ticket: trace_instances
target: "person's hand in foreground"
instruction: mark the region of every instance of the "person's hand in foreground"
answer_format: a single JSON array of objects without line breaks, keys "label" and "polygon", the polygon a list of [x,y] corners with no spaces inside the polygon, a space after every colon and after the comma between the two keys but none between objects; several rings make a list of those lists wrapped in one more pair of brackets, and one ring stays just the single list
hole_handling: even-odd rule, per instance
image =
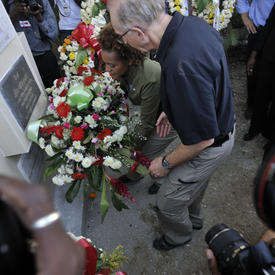
[{"label": "person's hand in foreground", "polygon": [[39,185],[31,184],[4,176],[0,176],[0,195],[16,212],[26,227],[32,231],[34,240],[37,242],[36,255],[37,275],[58,275],[62,274],[71,275],[81,275],[83,272],[85,261],[85,250],[69,237],[63,228],[59,219],[48,225],[38,229],[31,229],[36,221],[43,217],[55,212],[53,203],[46,189]]},{"label": "person's hand in foreground", "polygon": [[213,250],[207,249],[206,251],[206,255],[208,262],[208,267],[210,271],[212,274],[213,275],[220,275],[222,274],[218,271],[218,267],[217,264],[216,259],[212,251]]}]

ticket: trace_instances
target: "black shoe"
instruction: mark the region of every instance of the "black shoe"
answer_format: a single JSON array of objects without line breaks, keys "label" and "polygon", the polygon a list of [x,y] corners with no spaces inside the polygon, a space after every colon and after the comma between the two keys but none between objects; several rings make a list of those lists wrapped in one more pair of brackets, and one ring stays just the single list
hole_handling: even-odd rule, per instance
[{"label": "black shoe", "polygon": [[171,244],[166,241],[164,236],[160,237],[162,238],[156,239],[153,241],[153,247],[158,250],[163,250],[167,251],[182,245],[185,245],[187,242],[183,244],[176,244],[178,245]]},{"label": "black shoe", "polygon": [[126,175],[123,175],[118,178],[122,183],[129,183],[133,181]]},{"label": "black shoe", "polygon": [[156,183],[154,183],[149,187],[148,192],[150,194],[156,194],[158,191],[160,187],[160,185]]},{"label": "black shoe", "polygon": [[203,225],[194,225],[191,227],[195,230],[201,230],[203,227]]},{"label": "black shoe", "polygon": [[258,134],[259,133],[255,133],[253,134],[248,133],[244,135],[243,138],[244,141],[250,141],[254,139]]}]

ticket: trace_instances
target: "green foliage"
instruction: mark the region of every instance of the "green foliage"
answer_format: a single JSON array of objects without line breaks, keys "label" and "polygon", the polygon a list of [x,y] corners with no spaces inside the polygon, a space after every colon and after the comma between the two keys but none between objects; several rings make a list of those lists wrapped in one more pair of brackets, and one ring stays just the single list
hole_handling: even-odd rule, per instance
[{"label": "green foliage", "polygon": [[75,65],[76,69],[81,65],[83,64],[85,60],[88,56],[87,50],[79,46],[78,53],[77,51],[76,61]]},{"label": "green foliage", "polygon": [[106,185],[106,181],[105,174],[102,178],[102,187],[101,200],[100,204],[101,210],[101,223],[103,223],[105,217],[108,211],[109,207],[109,205],[107,197]]},{"label": "green foliage", "polygon": [[103,172],[104,174],[103,168],[100,166],[92,166],[87,173],[87,176],[89,184],[93,189],[100,192],[102,191],[102,187],[101,185],[102,181],[103,176],[104,178]]},{"label": "green foliage", "polygon": [[81,183],[81,180],[77,180],[73,182],[67,191],[65,195],[67,202],[72,203],[74,199],[77,195],[79,191]]},{"label": "green foliage", "polygon": [[109,254],[104,251],[102,252],[98,258],[97,265],[97,271],[98,271],[102,268],[109,268],[112,273],[122,268],[123,264],[123,263],[128,261],[127,257],[125,256],[122,250],[123,247],[120,245],[114,249],[112,253]]},{"label": "green foliage", "polygon": [[195,1],[197,2],[197,7],[198,13],[201,13],[206,7],[210,1],[211,0],[199,0]]},{"label": "green foliage", "polygon": [[125,204],[122,202],[121,197],[120,195],[115,192],[113,192],[112,197],[112,201],[113,205],[118,211],[122,211],[124,209],[129,209],[129,207]]},{"label": "green foliage", "polygon": [[44,180],[48,177],[49,177],[55,174],[58,168],[65,162],[63,158],[63,155],[65,154],[60,153],[62,154],[57,154],[48,159],[49,160],[54,160],[52,164],[47,167],[44,173]]}]

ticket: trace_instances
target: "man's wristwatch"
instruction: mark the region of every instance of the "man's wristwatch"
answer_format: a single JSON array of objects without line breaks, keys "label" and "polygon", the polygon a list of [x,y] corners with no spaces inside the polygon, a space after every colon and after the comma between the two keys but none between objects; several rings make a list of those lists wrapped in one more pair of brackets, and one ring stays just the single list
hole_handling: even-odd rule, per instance
[{"label": "man's wristwatch", "polygon": [[162,166],[166,169],[171,169],[172,168],[166,159],[165,159],[167,155],[165,155],[162,160]]}]

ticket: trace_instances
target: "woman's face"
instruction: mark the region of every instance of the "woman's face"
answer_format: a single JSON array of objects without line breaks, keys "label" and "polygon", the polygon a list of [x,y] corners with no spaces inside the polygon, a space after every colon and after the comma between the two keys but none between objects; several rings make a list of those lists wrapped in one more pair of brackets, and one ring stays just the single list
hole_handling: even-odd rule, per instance
[{"label": "woman's face", "polygon": [[120,77],[125,75],[128,71],[129,67],[129,63],[125,61],[119,60],[115,51],[108,51],[102,50],[102,57],[106,67],[106,71],[109,72],[112,76],[116,77]]}]

